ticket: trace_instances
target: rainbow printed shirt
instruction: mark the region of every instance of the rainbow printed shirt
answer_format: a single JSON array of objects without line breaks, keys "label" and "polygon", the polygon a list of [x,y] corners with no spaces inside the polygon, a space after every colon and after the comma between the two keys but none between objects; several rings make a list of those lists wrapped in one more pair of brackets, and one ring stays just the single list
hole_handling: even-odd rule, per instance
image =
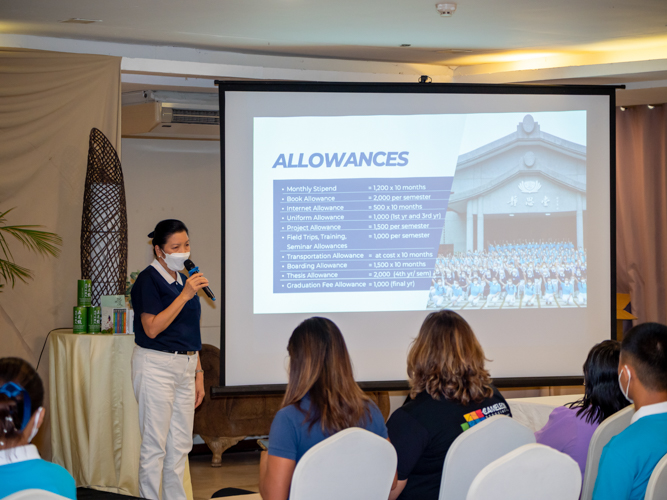
[{"label": "rainbow printed shirt", "polygon": [[501,414],[502,415],[509,415],[509,409],[505,403],[497,403],[497,404],[474,411],[464,415],[464,418],[466,422],[461,424],[462,431],[465,431],[477,424],[492,416]]}]

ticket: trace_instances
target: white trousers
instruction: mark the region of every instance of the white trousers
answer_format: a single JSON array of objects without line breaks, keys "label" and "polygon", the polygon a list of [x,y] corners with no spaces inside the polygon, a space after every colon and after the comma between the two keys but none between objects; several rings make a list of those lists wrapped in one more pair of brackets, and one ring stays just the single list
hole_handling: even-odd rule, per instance
[{"label": "white trousers", "polygon": [[162,484],[162,500],[187,500],[183,485],[184,472],[187,455],[192,450],[195,395],[195,373],[197,362],[197,354],[192,356],[166,353],[135,346],[132,358],[132,377],[135,396],[138,403],[140,430],[142,438],[139,469],[139,491],[140,497],[151,500],[159,500],[160,485]]}]

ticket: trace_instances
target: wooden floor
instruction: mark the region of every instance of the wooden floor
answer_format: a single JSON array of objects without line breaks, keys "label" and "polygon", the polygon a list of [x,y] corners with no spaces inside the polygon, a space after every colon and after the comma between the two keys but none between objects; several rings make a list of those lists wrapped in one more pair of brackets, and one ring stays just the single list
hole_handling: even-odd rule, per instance
[{"label": "wooden floor", "polygon": [[242,452],[222,454],[222,467],[216,468],[210,467],[211,455],[192,456],[189,458],[194,500],[209,500],[214,493],[222,488],[233,487],[258,492],[258,484],[259,478],[258,471],[260,452]]}]

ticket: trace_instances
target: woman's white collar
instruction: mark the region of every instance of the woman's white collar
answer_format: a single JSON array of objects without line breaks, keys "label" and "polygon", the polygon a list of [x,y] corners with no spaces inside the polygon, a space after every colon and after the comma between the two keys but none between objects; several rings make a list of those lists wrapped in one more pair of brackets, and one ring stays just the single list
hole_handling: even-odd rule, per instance
[{"label": "woman's white collar", "polygon": [[15,463],[41,458],[35,445],[26,445],[22,446],[1,450],[0,451],[0,466]]},{"label": "woman's white collar", "polygon": [[177,277],[176,281],[164,268],[157,259],[153,259],[155,260],[151,263],[152,268],[153,266],[167,282],[169,285],[177,281],[179,285],[183,286],[181,275],[179,272],[176,273]]}]

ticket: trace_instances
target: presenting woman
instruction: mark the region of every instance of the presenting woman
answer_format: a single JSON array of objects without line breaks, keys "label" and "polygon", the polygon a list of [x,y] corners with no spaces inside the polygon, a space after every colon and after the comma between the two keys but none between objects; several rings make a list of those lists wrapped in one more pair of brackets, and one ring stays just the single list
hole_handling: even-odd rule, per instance
[{"label": "presenting woman", "polygon": [[484,368],[485,357],[482,348],[468,323],[458,314],[450,310],[444,310],[428,315],[409,351],[407,362],[411,399],[394,412],[387,423],[389,437],[396,450],[398,459],[398,486],[391,492],[390,499],[411,500],[438,500],[444,461],[450,446],[459,435],[477,423],[493,415],[511,415],[509,407],[501,394],[492,386],[489,372]]},{"label": "presenting woman", "polygon": [[188,278],[179,272],[190,255],[190,245],[187,227],[179,220],[162,220],[148,236],[152,241],[155,260],[137,278],[131,292],[134,311],[135,346],[132,358],[132,376],[135,395],[139,408],[140,429],[142,437],[139,471],[139,493],[142,498],[158,500],[162,484],[162,500],[186,500],[183,481],[186,458],[192,447],[192,435],[195,409],[204,399],[204,380],[198,353],[201,348],[200,324],[201,308],[197,292],[209,283],[199,272]]}]

